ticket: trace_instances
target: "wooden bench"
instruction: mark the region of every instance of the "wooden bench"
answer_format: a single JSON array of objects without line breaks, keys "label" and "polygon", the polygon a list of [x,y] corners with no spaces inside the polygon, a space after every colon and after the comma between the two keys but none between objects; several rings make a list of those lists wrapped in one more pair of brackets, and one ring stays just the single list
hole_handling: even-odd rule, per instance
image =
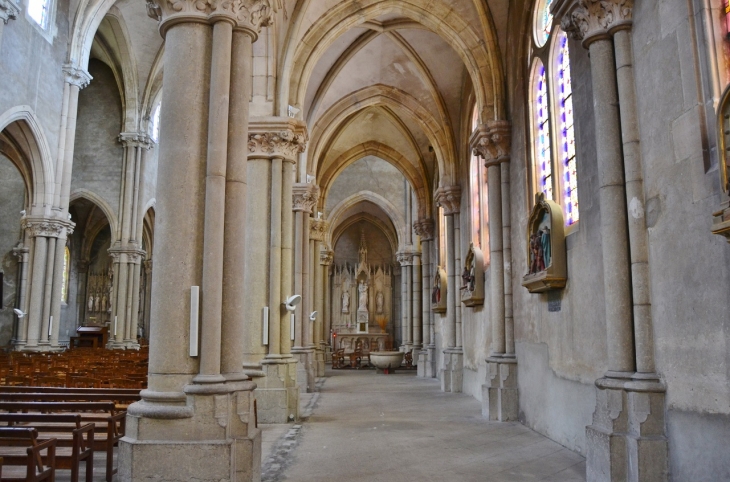
[{"label": "wooden bench", "polygon": [[19,412],[30,413],[41,413],[50,414],[62,412],[68,412],[80,415],[83,422],[95,422],[94,432],[100,436],[94,436],[93,449],[106,452],[106,482],[111,482],[113,474],[117,472],[113,462],[114,447],[118,445],[119,440],[124,436],[126,412],[118,409],[113,402],[18,402],[0,401],[0,412],[6,412],[15,413]]},{"label": "wooden bench", "polygon": [[[2,427],[0,431],[0,456],[3,460],[3,474],[0,480],[4,482],[22,481],[29,482],[37,482],[46,481],[55,482],[55,456],[56,442],[55,438],[41,442],[37,440],[37,430],[30,428]],[[25,466],[25,474],[20,471],[13,473],[12,466]],[[45,465],[42,454],[43,450],[47,452]]]},{"label": "wooden bench", "polygon": [[57,439],[55,459],[55,469],[71,469],[71,482],[78,482],[81,461],[86,463],[86,482],[93,482],[93,465],[94,423],[81,425],[82,419],[80,414],[38,414],[16,413],[0,413],[0,422],[8,423],[8,425],[23,424],[35,429],[40,433]]}]

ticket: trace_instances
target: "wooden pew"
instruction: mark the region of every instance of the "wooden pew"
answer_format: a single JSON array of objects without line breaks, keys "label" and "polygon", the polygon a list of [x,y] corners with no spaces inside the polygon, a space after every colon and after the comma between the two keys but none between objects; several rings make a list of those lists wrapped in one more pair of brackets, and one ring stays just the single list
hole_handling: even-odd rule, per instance
[{"label": "wooden pew", "polygon": [[94,424],[81,425],[82,419],[80,414],[54,414],[0,413],[0,421],[10,424],[24,424],[29,426],[24,428],[35,428],[39,433],[49,435],[57,439],[55,459],[55,469],[71,469],[71,482],[78,482],[81,462],[84,461],[86,465],[86,482],[93,482],[93,466]]},{"label": "wooden pew", "polygon": [[94,438],[94,450],[103,450],[106,455],[106,482],[111,482],[113,474],[117,471],[113,463],[113,450],[125,433],[125,422],[126,412],[118,410],[113,402],[18,402],[0,401],[0,412],[44,413],[49,414],[63,412],[78,413],[84,422],[95,422],[95,433],[102,436]]},{"label": "wooden pew", "polygon": [[[56,442],[55,438],[41,442],[37,441],[37,431],[32,428],[5,427],[0,429],[0,455],[3,460],[3,469],[4,474],[0,480],[4,482],[13,482],[17,481],[34,482],[50,481],[55,482],[55,454]],[[13,466],[25,466],[25,475],[11,474],[12,470],[7,470]],[[47,465],[43,463],[42,451],[47,451],[46,461]]]}]

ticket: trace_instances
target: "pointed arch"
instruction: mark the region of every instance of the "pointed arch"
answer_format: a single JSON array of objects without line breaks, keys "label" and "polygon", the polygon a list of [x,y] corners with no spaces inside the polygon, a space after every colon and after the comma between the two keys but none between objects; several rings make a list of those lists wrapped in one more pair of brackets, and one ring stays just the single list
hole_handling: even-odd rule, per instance
[{"label": "pointed arch", "polygon": [[[368,216],[368,213],[360,213],[354,216],[347,216],[349,210],[359,204],[366,202],[370,202],[379,208],[389,219],[394,229],[395,238],[392,244],[395,252],[405,246],[406,232],[406,225],[405,220],[394,205],[388,200],[382,196],[372,191],[361,191],[346,198],[336,205],[328,215],[329,227],[325,239],[329,246],[334,247],[340,234],[350,225],[358,220],[350,222],[353,218]],[[342,227],[345,222],[347,226]]]},{"label": "pointed arch", "polygon": [[70,196],[70,202],[83,198],[93,203],[100,208],[106,217],[112,233],[116,232],[118,221],[117,217],[114,211],[102,197],[90,190],[82,188],[78,188],[73,191]]}]

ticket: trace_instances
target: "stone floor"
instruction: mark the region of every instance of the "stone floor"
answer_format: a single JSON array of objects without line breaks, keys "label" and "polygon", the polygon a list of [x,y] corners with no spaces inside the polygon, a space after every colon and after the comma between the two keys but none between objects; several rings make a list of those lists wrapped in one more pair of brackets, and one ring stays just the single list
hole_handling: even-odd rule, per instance
[{"label": "stone floor", "polygon": [[501,482],[540,481],[569,482],[585,480],[585,461],[583,457],[517,423],[498,423],[485,421],[481,416],[480,403],[469,395],[441,393],[437,380],[416,378],[413,373],[397,373],[393,375],[378,375],[373,371],[330,371],[327,378],[318,381],[319,392],[302,396],[303,422],[296,424],[263,426],[263,481],[369,481],[478,481]]}]

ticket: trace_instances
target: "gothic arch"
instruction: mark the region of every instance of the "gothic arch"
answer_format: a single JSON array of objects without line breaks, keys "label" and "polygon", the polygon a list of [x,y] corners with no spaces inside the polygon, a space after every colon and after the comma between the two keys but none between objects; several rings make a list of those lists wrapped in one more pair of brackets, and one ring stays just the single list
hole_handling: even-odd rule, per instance
[{"label": "gothic arch", "polygon": [[[406,232],[407,227],[404,219],[395,206],[388,200],[382,196],[371,191],[362,191],[346,198],[336,205],[328,215],[329,227],[324,239],[328,245],[334,247],[345,228],[358,220],[350,222],[354,217],[363,216],[375,217],[367,213],[360,213],[353,216],[347,216],[348,211],[359,204],[369,202],[378,207],[389,219],[392,225],[392,234],[388,237],[395,252],[405,246]],[[389,230],[383,229],[387,236]],[[382,224],[382,220],[377,220]],[[343,227],[344,224],[348,225]]]},{"label": "gothic arch", "polygon": [[[486,43],[457,15],[451,15],[452,11],[444,4],[432,2],[427,10],[412,0],[364,0],[357,2],[342,2],[316,21],[301,38],[297,34],[302,24],[308,20],[303,14],[309,2],[303,2],[289,29],[292,33],[287,41],[284,60],[280,66],[280,99],[288,99],[288,104],[301,108],[311,74],[318,61],[330,45],[340,36],[352,28],[385,14],[396,13],[411,19],[439,36],[448,43],[461,58],[475,86],[483,120],[503,118],[504,114],[504,89],[502,80],[502,70],[496,36],[492,28],[485,31]],[[281,111],[286,110],[286,105],[279,105]]]},{"label": "gothic arch", "polygon": [[112,233],[116,232],[118,221],[114,211],[103,198],[92,191],[82,188],[80,188],[73,191],[70,196],[70,202],[83,198],[95,204],[104,214],[109,224]]},{"label": "gothic arch", "polygon": [[349,227],[361,221],[366,221],[371,224],[372,224],[384,234],[390,244],[392,252],[396,253],[399,247],[397,239],[392,227],[376,216],[369,213],[362,213],[353,214],[353,215],[347,218],[332,231],[332,249],[334,250],[339,239]]},{"label": "gothic arch", "polygon": [[18,167],[26,183],[27,195],[33,212],[28,214],[43,214],[47,212],[54,203],[54,195],[60,186],[60,178],[61,170],[57,173],[59,179],[55,179],[51,152],[44,132],[32,108],[26,105],[20,105],[12,108],[0,115],[0,132],[11,144],[10,148],[17,154],[8,156]]}]

